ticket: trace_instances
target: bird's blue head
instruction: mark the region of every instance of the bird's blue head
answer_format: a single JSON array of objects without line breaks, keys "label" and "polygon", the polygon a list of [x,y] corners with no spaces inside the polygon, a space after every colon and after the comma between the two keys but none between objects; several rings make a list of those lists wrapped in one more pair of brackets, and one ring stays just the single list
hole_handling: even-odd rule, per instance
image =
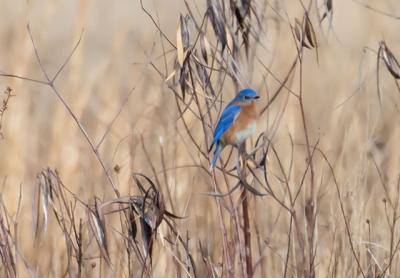
[{"label": "bird's blue head", "polygon": [[259,96],[256,91],[250,88],[247,88],[240,91],[239,92],[236,96],[234,100],[234,102],[239,102],[245,104],[250,104],[252,103],[259,98]]}]

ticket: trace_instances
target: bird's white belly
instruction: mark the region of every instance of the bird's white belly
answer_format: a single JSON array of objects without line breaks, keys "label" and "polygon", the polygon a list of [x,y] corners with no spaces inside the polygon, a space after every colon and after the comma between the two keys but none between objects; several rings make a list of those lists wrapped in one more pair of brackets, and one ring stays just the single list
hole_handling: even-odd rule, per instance
[{"label": "bird's white belly", "polygon": [[237,145],[242,143],[256,131],[256,123],[253,123],[246,128],[236,132],[235,137]]}]

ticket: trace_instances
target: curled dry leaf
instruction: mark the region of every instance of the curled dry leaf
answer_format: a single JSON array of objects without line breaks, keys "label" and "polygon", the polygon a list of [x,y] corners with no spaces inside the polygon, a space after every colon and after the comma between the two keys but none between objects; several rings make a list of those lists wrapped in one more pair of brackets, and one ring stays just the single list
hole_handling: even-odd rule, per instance
[{"label": "curled dry leaf", "polygon": [[400,79],[400,66],[397,60],[390,49],[389,49],[384,41],[381,41],[380,44],[380,50],[381,56],[384,61],[387,68],[391,74],[395,79]]}]

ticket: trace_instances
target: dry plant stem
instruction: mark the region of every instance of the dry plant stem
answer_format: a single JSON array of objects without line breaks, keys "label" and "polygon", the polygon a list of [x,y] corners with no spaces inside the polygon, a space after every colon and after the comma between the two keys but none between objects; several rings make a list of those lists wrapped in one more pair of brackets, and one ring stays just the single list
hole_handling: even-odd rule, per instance
[{"label": "dry plant stem", "polygon": [[[307,277],[315,277],[315,268],[314,264],[315,254],[315,239],[316,217],[316,198],[315,189],[313,159],[311,154],[310,143],[306,120],[303,97],[303,52],[304,48],[303,44],[304,36],[302,36],[299,46],[298,51],[298,57],[300,65],[299,88],[299,94],[298,99],[301,115],[301,119],[303,126],[304,135],[306,143],[307,155],[307,159],[309,164],[310,170],[310,185],[309,194],[306,196],[305,213],[307,229],[308,254],[307,258],[308,260],[308,269],[303,270],[305,271],[304,275]],[[305,14],[303,18],[303,21],[308,19],[308,13],[302,2],[300,1],[305,11]],[[311,7],[311,0],[310,5]]]},{"label": "dry plant stem", "polygon": [[[237,237],[237,244],[240,246],[244,246],[243,240],[245,240],[241,238],[245,236],[241,233],[240,221],[238,208],[235,208],[234,213],[233,211],[234,215]],[[247,272],[246,268],[245,253],[244,255],[245,250],[242,249],[244,248],[240,248],[239,252],[240,266],[241,266],[242,276],[245,277]],[[228,195],[231,196],[231,194]]]},{"label": "dry plant stem", "polygon": [[289,228],[288,235],[287,252],[285,260],[284,274],[283,277],[285,278],[287,277],[287,273],[289,260],[290,254],[291,240],[292,226],[293,220],[293,216],[291,213],[290,218]]},{"label": "dry plant stem", "polygon": [[246,267],[247,277],[252,277],[253,275],[252,256],[251,251],[252,253],[251,244],[251,236],[249,219],[248,204],[248,198],[247,191],[243,186],[242,188],[241,197],[242,201],[243,219],[244,231],[245,247],[246,263]]},{"label": "dry plant stem", "polygon": [[[222,210],[221,206],[221,202],[219,198],[220,197],[215,197],[217,204],[219,217],[220,219],[220,228],[222,236],[223,246],[224,255],[226,263],[227,275],[227,277],[233,277],[233,271],[232,264],[229,252],[228,246],[227,231],[224,222]],[[215,193],[218,193],[217,184],[215,173],[215,170],[212,171],[214,189]]]},{"label": "dry plant stem", "polygon": [[76,115],[71,108],[66,102],[59,92],[55,85],[55,81],[64,68],[68,63],[70,59],[73,55],[80,43],[82,35],[67,58],[59,68],[54,76],[50,78],[42,63],[42,61],[35,43],[29,24],[28,23],[27,28],[34,51],[36,59],[46,80],[47,81],[38,80],[16,75],[10,74],[5,74],[1,73],[0,76],[9,77],[25,80],[45,85],[49,87],[63,105],[76,124],[95,155],[105,174],[108,181],[112,187],[117,197],[120,197],[120,194],[118,190],[99,153],[98,149],[90,138],[88,134]]},{"label": "dry plant stem", "polygon": [[296,67],[297,63],[299,59],[297,55],[291,66],[287,74],[279,87],[270,99],[268,103],[265,107],[261,109],[260,114],[261,115],[267,110],[276,99],[283,90],[283,88],[286,88],[286,84],[288,81],[293,72]]},{"label": "dry plant stem", "polygon": [[111,130],[111,128],[115,122],[118,117],[119,117],[125,106],[127,104],[130,97],[134,91],[135,89],[135,87],[133,87],[126,96],[117,112],[114,117],[108,125],[103,135],[97,144],[96,147],[97,151],[99,149],[107,136]]},{"label": "dry plant stem", "polygon": [[5,96],[0,107],[0,140],[4,138],[4,137],[1,131],[2,129],[3,117],[4,119],[5,112],[8,108],[9,102],[11,97],[15,96],[16,95],[12,94],[12,89],[9,87],[7,87],[4,92]]},{"label": "dry plant stem", "polygon": [[[234,224],[236,230],[236,239],[235,238],[233,239],[234,243],[236,240],[237,238],[237,242],[241,245],[241,240],[242,242],[241,235],[240,222],[238,210],[235,206],[233,201],[232,194],[227,194],[227,195],[229,199],[229,205],[230,205],[228,209],[232,218],[233,218]],[[224,168],[223,173],[224,179],[227,191],[229,192],[230,190],[230,186],[227,173]],[[242,263],[242,272],[243,276],[244,276],[246,272],[245,265],[246,264]],[[242,255],[244,254],[240,253],[239,256],[240,256],[240,260],[243,260]],[[233,213],[234,217],[232,217]]]},{"label": "dry plant stem", "polygon": [[345,224],[346,229],[346,233],[348,237],[352,253],[357,263],[357,265],[358,269],[363,277],[366,277],[361,266],[361,264],[356,252],[351,236],[350,228],[348,222],[345,212],[343,203],[339,187],[334,170],[332,165],[326,156],[325,153],[318,149],[316,149],[321,155],[325,161],[328,165],[329,168],[332,175],[335,186],[338,196],[340,207]]},{"label": "dry plant stem", "polygon": [[[243,218],[243,222],[244,244],[246,264],[246,271],[247,277],[252,277],[253,275],[252,255],[251,240],[250,223],[249,219],[248,204],[248,198],[247,191],[246,187],[242,183],[241,190],[242,190],[241,195],[241,199]],[[243,143],[237,152],[239,152],[238,156],[239,164],[242,160],[242,166],[239,173],[244,180],[246,176],[246,160],[245,147]]]},{"label": "dry plant stem", "polygon": [[[17,235],[18,235],[18,220],[21,210],[22,192],[22,184],[20,184],[19,193],[18,203],[17,207],[17,211],[14,218],[14,234]],[[18,258],[17,254],[19,253],[18,240],[17,236],[15,236],[14,249],[15,255],[15,259],[16,273],[18,277]]]},{"label": "dry plant stem", "polygon": [[309,248],[308,253],[309,266],[308,273],[311,277],[315,277],[314,260],[314,245],[315,241],[314,234],[315,236],[316,214],[316,205],[315,201],[316,199],[314,177],[314,171],[312,157],[310,148],[310,144],[309,137],[307,129],[305,113],[303,100],[302,85],[302,76],[303,70],[302,61],[300,61],[300,89],[299,102],[301,113],[301,115],[306,143],[307,151],[307,155],[309,163],[310,171],[310,192],[308,198],[307,196],[305,211],[307,223],[307,227],[308,245]]},{"label": "dry plant stem", "polygon": [[367,9],[368,9],[379,14],[381,14],[385,16],[389,17],[396,20],[400,20],[400,16],[387,12],[380,10],[377,9],[367,4],[363,3],[362,2],[357,0],[353,0],[353,2],[355,2],[364,7]]}]

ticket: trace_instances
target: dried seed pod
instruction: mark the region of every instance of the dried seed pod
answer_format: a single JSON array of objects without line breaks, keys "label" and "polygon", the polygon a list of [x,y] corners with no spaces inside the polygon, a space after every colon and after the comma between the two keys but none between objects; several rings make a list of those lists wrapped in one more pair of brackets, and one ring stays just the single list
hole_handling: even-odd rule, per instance
[{"label": "dried seed pod", "polygon": [[135,209],[133,205],[131,205],[131,209],[129,211],[129,215],[128,213],[129,219],[129,234],[134,241],[136,239],[137,231],[136,218],[135,213]]},{"label": "dried seed pod", "polygon": [[189,33],[187,23],[189,19],[189,17],[187,14],[184,18],[181,14],[179,22],[176,37],[177,35],[177,53],[178,61],[181,67],[183,66],[183,63],[187,54],[186,50],[189,48]]},{"label": "dried seed pod", "polygon": [[246,17],[250,10],[251,0],[241,0],[242,13],[243,17]]},{"label": "dried seed pod", "polygon": [[315,32],[312,24],[308,16],[306,16],[305,25],[305,31],[306,37],[310,45],[314,48],[318,47],[317,46],[317,42]]},{"label": "dried seed pod", "polygon": [[182,99],[185,100],[187,84],[187,81],[189,76],[189,72],[186,61],[188,60],[186,58],[184,61],[181,69],[180,72],[179,82],[182,94]]},{"label": "dried seed pod", "polygon": [[240,28],[243,29],[244,25],[244,19],[242,15],[241,11],[238,6],[237,6],[235,2],[230,2],[234,4],[234,7],[232,8],[234,11],[235,16]]},{"label": "dried seed pod", "polygon": [[311,49],[310,45],[308,45],[304,37],[303,25],[296,17],[295,22],[294,29],[295,35],[298,40],[302,45],[304,47]]},{"label": "dried seed pod", "polygon": [[222,10],[220,4],[217,0],[208,0],[208,15],[211,21],[215,34],[222,46],[222,51],[224,50],[227,43],[227,41],[225,27],[224,21],[222,15]]},{"label": "dried seed pod", "polygon": [[324,12],[322,17],[320,21],[322,22],[327,16],[330,17],[332,15],[333,11],[333,5],[332,0],[325,0],[324,2],[325,12]]},{"label": "dried seed pod", "polygon": [[143,246],[145,257],[150,257],[150,260],[152,257],[152,239],[153,231],[151,227],[147,223],[144,218],[140,217],[141,232],[142,234]]},{"label": "dried seed pod", "polygon": [[387,68],[391,74],[395,79],[400,79],[400,66],[397,60],[390,49],[389,49],[384,41],[381,41],[380,44],[380,50],[381,56],[384,61]]},{"label": "dried seed pod", "polygon": [[318,45],[314,28],[307,14],[305,14],[301,23],[296,17],[294,27],[293,27],[295,35],[297,39],[301,45],[300,47],[304,47],[310,49],[315,47],[317,63],[319,59],[318,56]]},{"label": "dried seed pod", "polygon": [[200,48],[202,56],[205,62],[208,64],[208,56],[210,52],[210,46],[206,38],[202,32],[200,35],[199,41],[200,39]]}]

